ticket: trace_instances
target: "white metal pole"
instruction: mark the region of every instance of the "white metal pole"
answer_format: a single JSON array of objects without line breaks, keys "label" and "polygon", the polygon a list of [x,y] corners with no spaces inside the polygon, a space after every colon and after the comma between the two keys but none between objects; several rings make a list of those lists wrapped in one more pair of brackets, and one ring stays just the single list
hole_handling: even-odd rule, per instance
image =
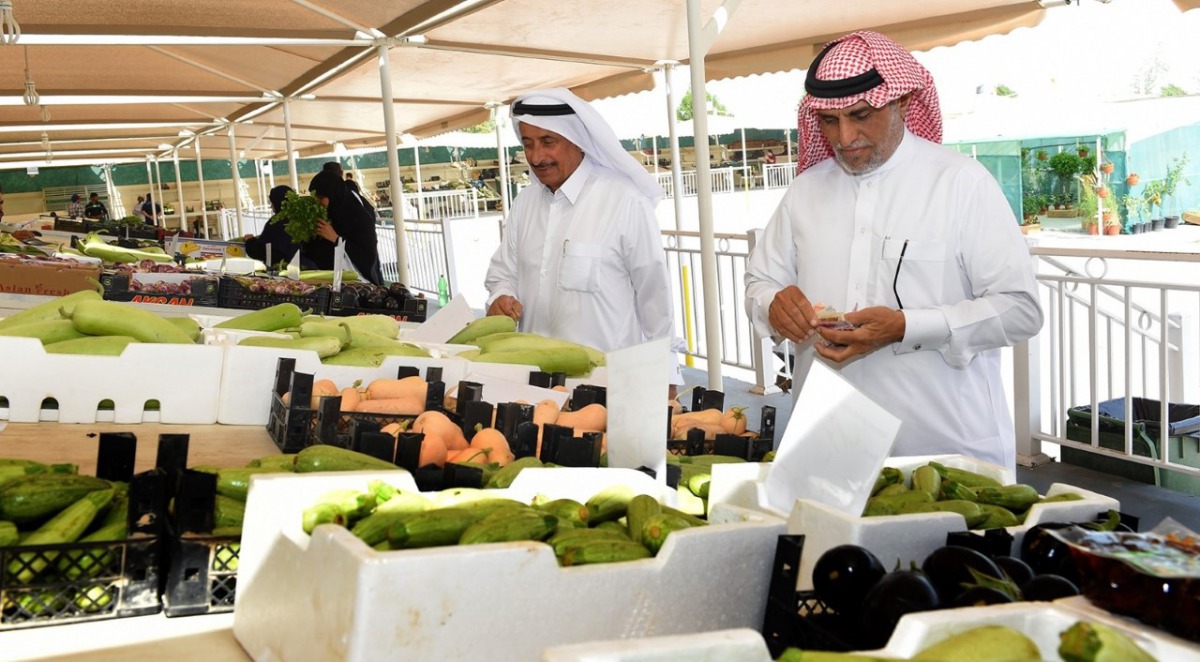
[{"label": "white metal pole", "polygon": [[[154,181],[152,169],[152,158],[150,154],[146,156],[147,187],[147,195],[153,197],[154,193]],[[138,214],[141,210],[134,210],[134,215]],[[158,223],[157,217],[154,224]],[[153,209],[153,203],[150,208]]]},{"label": "white metal pole", "polygon": [[746,138],[744,124],[740,129],[742,153],[743,183],[745,188],[749,187],[750,170],[748,160],[748,154]]},{"label": "white metal pole", "polygon": [[[723,389],[721,354],[722,340],[718,297],[717,264],[713,226],[707,118],[706,114],[702,111],[693,113],[700,243],[701,247],[701,262],[707,359],[708,389],[719,390]],[[691,88],[694,108],[703,108],[706,99],[705,70],[704,60],[707,49],[704,39],[700,0],[687,0],[687,16]]]},{"label": "white metal pole", "polygon": [[[159,207],[165,207],[163,196],[163,190],[161,169],[157,153],[154,157],[154,167],[156,179],[156,186],[155,201]],[[166,220],[164,212],[156,212],[159,227],[166,229]]]},{"label": "white metal pole", "polygon": [[109,212],[110,219],[116,210],[115,207],[116,203],[115,188],[113,185],[111,167],[109,164],[104,164],[102,168],[104,173],[107,195],[110,205],[114,207]]},{"label": "white metal pole", "polygon": [[423,178],[419,153],[419,145],[413,145],[414,156],[415,176],[418,214],[418,218],[422,220],[426,219],[425,206],[425,202],[423,192]]},{"label": "white metal pole", "polygon": [[202,237],[208,240],[209,236],[205,189],[203,173],[200,141],[200,137],[198,134],[195,138],[194,144],[196,159],[200,201],[199,206],[199,211],[202,221]]},{"label": "white metal pole", "polygon": [[671,169],[675,226],[676,231],[683,231],[683,200],[682,169],[679,144],[679,138],[676,126],[675,108],[676,104],[673,86],[673,71],[675,64],[670,62],[664,64],[663,74],[666,91],[667,115],[667,121],[669,129],[669,142],[671,158]]},{"label": "white metal pole", "polygon": [[290,179],[292,188],[298,192],[300,191],[296,160],[294,149],[292,132],[290,114],[290,100],[285,97],[282,104],[283,110],[286,145]]},{"label": "white metal pole", "polygon": [[180,220],[180,228],[182,232],[188,230],[184,192],[183,192],[180,168],[179,155],[178,146],[172,152],[172,156],[176,183],[176,187],[178,202],[178,212]]},{"label": "white metal pole", "polygon": [[503,215],[507,217],[510,207],[510,191],[508,183],[508,171],[503,146],[501,123],[502,116],[500,104],[491,103],[487,105],[490,109],[496,136],[499,184],[503,208]]},{"label": "white metal pole", "polygon": [[[244,232],[241,193],[242,182],[238,168],[239,162],[236,148],[235,129],[235,124],[231,122],[227,128],[227,133],[230,151],[230,160],[235,198],[236,231],[232,236],[242,236]],[[228,240],[230,236],[222,223],[222,240]]]},{"label": "white metal pole", "polygon": [[400,176],[397,139],[389,59],[389,48],[386,42],[382,41],[377,45],[379,61],[381,95],[382,99],[393,212],[393,219],[396,248],[398,282],[408,283],[408,265],[407,244],[404,220],[404,207],[403,190]]}]

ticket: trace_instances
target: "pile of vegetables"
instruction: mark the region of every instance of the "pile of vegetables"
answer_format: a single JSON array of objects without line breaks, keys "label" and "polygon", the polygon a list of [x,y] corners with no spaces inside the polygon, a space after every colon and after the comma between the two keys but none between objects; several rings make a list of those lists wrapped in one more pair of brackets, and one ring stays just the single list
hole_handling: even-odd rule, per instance
[{"label": "pile of vegetables", "polygon": [[316,352],[325,364],[372,367],[379,366],[389,356],[430,357],[429,351],[416,345],[396,340],[400,324],[388,315],[368,315],[339,318],[306,315],[296,304],[288,302],[240,315],[218,324],[213,328],[281,333],[290,337],[253,336],[241,339],[239,345],[310,351]]},{"label": "pile of vegetables", "polygon": [[863,513],[864,517],[935,512],[954,512],[962,515],[969,529],[985,529],[1018,526],[1023,522],[1031,507],[1039,503],[1081,500],[1081,494],[1067,492],[1044,498],[1031,486],[1023,484],[1003,485],[997,480],[979,473],[947,466],[937,462],[931,462],[915,469],[906,477],[901,470],[886,466],[878,477]]},{"label": "pile of vegetables", "polygon": [[98,258],[107,263],[142,263],[146,261],[157,263],[171,263],[175,260],[160,247],[155,246],[139,248],[129,248],[107,243],[96,232],[90,232],[76,244],[77,250],[86,256]]},{"label": "pile of vegetables", "polygon": [[[21,620],[71,611],[75,613],[95,613],[110,607],[115,596],[102,584],[87,585],[87,580],[102,575],[114,575],[121,564],[119,551],[104,543],[128,539],[128,485],[77,473],[77,466],[68,464],[45,464],[31,460],[0,458],[0,548],[5,548],[5,599],[2,608],[7,618]],[[79,543],[75,548],[47,550],[39,546]],[[50,585],[46,589],[16,590],[21,587]],[[71,582],[79,582],[73,590]]]},{"label": "pile of vegetables", "polygon": [[83,290],[39,304],[0,321],[0,336],[29,337],[40,339],[47,353],[119,356],[130,343],[149,343],[194,344],[200,337],[200,326],[190,317],[163,317],[144,309],[118,302],[104,301],[99,290]]},{"label": "pile of vegetables", "polygon": [[568,499],[535,499],[530,505],[478,489],[457,488],[427,495],[400,490],[381,481],[371,481],[366,491],[337,490],[324,494],[302,512],[302,527],[309,533],[322,524],[343,525],[366,544],[378,550],[389,550],[536,540],[552,546],[561,566],[568,566],[636,560],[655,556],[672,532],[707,523],[676,510],[648,495],[636,494],[626,486],[614,486],[600,491],[583,503]]},{"label": "pile of vegetables", "polygon": [[[410,290],[403,284],[398,282],[392,283],[386,288],[368,282],[358,281],[359,282],[343,283],[342,290],[344,297],[348,297],[349,306],[367,310],[384,311],[399,311],[403,309],[406,301],[415,298]],[[304,278],[304,272],[300,277]]]},{"label": "pile of vegetables", "polygon": [[295,280],[283,278],[268,278],[248,276],[236,276],[232,278],[248,292],[272,294],[283,296],[301,296],[310,294],[320,287],[303,280]]},{"label": "pile of vegetables", "polygon": [[564,340],[516,331],[516,323],[512,318],[502,315],[493,315],[477,319],[469,323],[446,342],[453,344],[470,344],[480,349],[463,351],[457,356],[473,361],[489,363],[532,365],[549,374],[562,373],[568,376],[587,376],[594,367],[606,365],[604,353],[594,348]]}]

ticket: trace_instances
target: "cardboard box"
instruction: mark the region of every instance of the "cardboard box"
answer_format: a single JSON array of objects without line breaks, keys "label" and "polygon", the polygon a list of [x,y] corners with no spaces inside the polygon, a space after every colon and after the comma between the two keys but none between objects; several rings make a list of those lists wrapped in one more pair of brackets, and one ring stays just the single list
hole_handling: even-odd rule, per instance
[{"label": "cardboard box", "polygon": [[99,280],[100,271],[99,267],[83,265],[77,262],[64,260],[62,267],[47,260],[30,261],[26,260],[0,259],[0,293],[41,295],[46,296],[61,296],[82,290],[95,289],[95,285],[87,280]]},{"label": "cardboard box", "polygon": [[[788,533],[806,535],[798,575],[798,591],[812,590],[812,570],[820,556],[830,548],[843,544],[856,544],[871,550],[886,568],[907,567],[914,561],[919,565],[928,554],[946,544],[947,533],[967,531],[964,519],[956,513],[941,512],[869,517],[854,516],[816,501],[800,498],[787,513],[767,505],[764,486],[768,464],[714,464],[709,499],[710,506],[725,503],[788,518]],[[1036,504],[1030,508],[1023,524],[1005,529],[1013,536],[1013,553],[1018,552],[1026,530],[1042,522],[1091,520],[1098,514],[1110,509],[1119,509],[1119,501],[1078,487],[1056,483],[1048,489],[1045,496],[1074,491],[1082,496],[1081,500]],[[1015,484],[1014,472],[996,465],[959,455],[889,457],[884,465],[901,469],[907,480],[912,470],[933,460],[950,467],[970,470],[993,478],[1004,484]]]},{"label": "cardboard box", "polygon": [[[782,520],[753,513],[713,516],[714,524],[672,533],[656,557],[627,562],[560,568],[551,547],[537,541],[406,550],[375,551],[342,527],[324,524],[307,536],[300,527],[303,508],[329,489],[361,488],[374,477],[404,488],[414,486],[411,475],[404,471],[296,475],[262,475],[252,478],[242,543],[233,634],[252,658],[263,660],[449,660],[483,658],[490,660],[537,660],[548,646],[590,641],[761,627],[777,538],[783,531]],[[524,470],[509,490],[495,490],[496,495],[525,500],[535,494],[583,501],[604,486],[618,483],[666,499],[670,491],[641,472],[625,469],[560,469]]]}]

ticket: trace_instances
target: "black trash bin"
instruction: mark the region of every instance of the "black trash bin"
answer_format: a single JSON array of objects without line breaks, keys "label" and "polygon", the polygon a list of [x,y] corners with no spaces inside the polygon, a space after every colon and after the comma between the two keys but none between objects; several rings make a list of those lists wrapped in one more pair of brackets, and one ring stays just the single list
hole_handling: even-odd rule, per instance
[{"label": "black trash bin", "polygon": [[[1061,460],[1065,462],[1194,495],[1200,495],[1200,477],[1157,468],[1125,460],[1063,446]],[[1200,467],[1200,405],[1168,403],[1167,451],[1172,462],[1192,467]],[[1133,396],[1131,403],[1132,453],[1144,457],[1161,458],[1160,429],[1161,401]],[[1099,447],[1123,452],[1126,425],[1124,397],[1098,403]],[[1066,438],[1090,445],[1092,429],[1092,409],[1090,405],[1069,408],[1066,426]]]}]

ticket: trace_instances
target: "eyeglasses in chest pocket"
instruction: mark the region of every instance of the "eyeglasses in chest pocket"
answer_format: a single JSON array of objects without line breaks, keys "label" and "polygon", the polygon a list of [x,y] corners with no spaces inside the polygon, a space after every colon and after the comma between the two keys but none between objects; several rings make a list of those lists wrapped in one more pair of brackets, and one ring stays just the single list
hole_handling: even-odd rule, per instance
[{"label": "eyeglasses in chest pocket", "polygon": [[600,244],[594,244],[571,240],[565,240],[563,246],[563,252],[559,272],[559,286],[561,290],[591,293],[597,290],[597,276],[604,253],[604,247]]},{"label": "eyeglasses in chest pocket", "polygon": [[947,273],[949,247],[947,242],[939,240],[888,238],[883,241],[881,276],[887,277],[889,289],[893,292],[897,300],[897,308],[902,309],[909,307],[918,308],[942,303],[947,287],[951,287],[951,274]]}]

